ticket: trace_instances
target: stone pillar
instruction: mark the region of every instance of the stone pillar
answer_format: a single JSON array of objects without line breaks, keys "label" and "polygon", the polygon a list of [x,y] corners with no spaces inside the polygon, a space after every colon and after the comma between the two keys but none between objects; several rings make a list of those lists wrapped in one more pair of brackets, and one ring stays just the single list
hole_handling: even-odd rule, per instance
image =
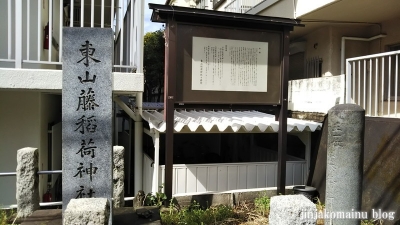
[{"label": "stone pillar", "polygon": [[71,199],[67,206],[66,210],[64,211],[63,220],[64,225],[88,224],[95,225],[108,225],[109,223],[110,208],[108,198],[82,198],[80,199]]},{"label": "stone pillar", "polygon": [[360,224],[360,219],[343,219],[343,215],[346,216],[346,212],[361,212],[362,189],[364,133],[365,119],[365,111],[360,106],[353,104],[340,104],[330,109],[328,113],[328,130],[327,153],[326,190],[326,201],[325,201],[327,216],[336,218],[325,219],[325,224],[357,225]]},{"label": "stone pillar", "polygon": [[39,200],[40,202],[39,191],[39,175],[37,174],[38,170],[38,149],[34,148],[27,147],[18,150],[17,154],[16,183],[17,217],[21,218],[29,216],[36,210],[40,209]]},{"label": "stone pillar", "polygon": [[114,146],[113,149],[113,207],[115,208],[119,208],[124,206],[124,147],[122,146]]}]

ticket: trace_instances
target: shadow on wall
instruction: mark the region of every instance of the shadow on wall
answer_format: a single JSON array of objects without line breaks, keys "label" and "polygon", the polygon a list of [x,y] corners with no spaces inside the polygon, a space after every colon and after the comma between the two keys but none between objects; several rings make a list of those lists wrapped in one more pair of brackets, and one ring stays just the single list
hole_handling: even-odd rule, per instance
[{"label": "shadow on wall", "polygon": [[[366,117],[365,124],[364,153],[364,167],[362,202],[362,211],[366,211],[371,215],[372,208],[376,210],[380,209],[384,212],[394,212],[394,220],[384,220],[385,224],[393,224],[400,225],[400,169],[399,165],[400,159],[400,125],[400,119]],[[311,165],[316,165],[311,168],[308,184],[317,188],[320,193],[321,201],[325,202],[326,173],[327,139],[327,120],[325,120],[323,129],[321,133],[322,134],[316,149]]]},{"label": "shadow on wall", "polygon": [[400,169],[399,165],[400,159],[400,150],[398,146],[400,146],[400,120],[396,119],[370,118],[366,118],[364,161],[363,194],[363,210],[380,209],[387,212],[395,212],[395,218],[400,219]]}]

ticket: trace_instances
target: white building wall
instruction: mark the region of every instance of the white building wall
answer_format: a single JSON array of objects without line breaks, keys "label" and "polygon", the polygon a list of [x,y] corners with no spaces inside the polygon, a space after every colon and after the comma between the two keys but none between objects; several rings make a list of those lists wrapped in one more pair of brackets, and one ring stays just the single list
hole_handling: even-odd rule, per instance
[{"label": "white building wall", "polygon": [[291,0],[281,0],[276,3],[272,5],[271,5],[263,10],[256,14],[258,15],[275,17],[294,18],[295,18],[294,9],[294,2]]},{"label": "white building wall", "polygon": [[[194,0],[172,0],[170,4],[171,5],[175,6],[190,7],[196,7],[196,4]],[[205,0],[207,1],[209,0]]]},{"label": "white building wall", "polygon": [[[267,0],[251,11],[251,14],[255,14],[260,15],[277,17],[294,18],[298,18],[306,14],[318,9],[326,6],[333,3],[339,0],[296,0],[298,1],[290,0]],[[260,8],[260,6],[264,6],[264,9]]]},{"label": "white building wall", "polygon": [[[1,91],[0,94],[0,160],[0,172],[15,172],[17,165],[17,150],[26,147],[33,147],[39,149],[39,170],[48,170],[48,123],[53,122],[61,121],[61,95],[53,95],[30,91]],[[16,204],[16,176],[0,177],[0,206],[4,206]],[[47,175],[40,175],[39,178],[40,186],[40,198],[47,189]]]},{"label": "white building wall", "polygon": [[306,79],[295,80],[289,81],[289,101],[288,108],[289,110],[305,112],[312,112],[327,113],[329,109],[338,104],[344,104],[345,84],[345,75],[338,75],[340,76],[325,77]]},{"label": "white building wall", "polygon": [[388,34],[386,35],[388,36],[376,42],[380,45],[381,52],[387,51],[388,50],[387,48],[389,45],[400,44],[400,31],[399,27],[400,21],[400,17],[395,19],[383,22],[382,25],[382,33]]},{"label": "white building wall", "polygon": [[340,0],[296,0],[298,1],[287,0],[288,2],[291,1],[295,6],[295,18],[296,18],[300,17],[317,9],[324,7],[337,1],[342,1]]},{"label": "white building wall", "polygon": [[[17,150],[26,147],[31,147],[40,148],[40,92],[34,92],[6,91],[0,91],[0,157],[0,172],[15,172],[17,165]],[[10,177],[0,177],[0,205],[4,206],[12,204],[16,204],[16,176]]]},{"label": "white building wall", "polygon": [[[372,26],[360,25],[356,26],[356,25],[341,26],[333,24],[330,24],[312,32],[299,39],[306,40],[305,60],[314,57],[318,57],[322,58],[322,76],[331,76],[340,75],[341,59],[341,40],[343,36],[352,37],[361,37],[368,38],[372,36],[369,31],[371,30]],[[345,59],[346,58],[369,54],[370,50],[369,46],[376,41],[369,42],[357,41],[346,41]]]}]

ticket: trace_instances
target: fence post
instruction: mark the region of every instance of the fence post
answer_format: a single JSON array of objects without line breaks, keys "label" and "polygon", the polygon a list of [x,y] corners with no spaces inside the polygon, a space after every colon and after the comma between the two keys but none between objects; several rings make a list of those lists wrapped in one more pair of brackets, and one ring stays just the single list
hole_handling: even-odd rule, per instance
[{"label": "fence post", "polygon": [[124,147],[122,146],[113,146],[113,199],[114,197],[113,203],[113,207],[115,208],[119,208],[124,206]]},{"label": "fence post", "polygon": [[17,180],[16,186],[17,212],[17,217],[21,218],[29,216],[36,210],[40,209],[39,203],[40,199],[39,194],[39,185],[38,164],[38,149],[34,148],[26,147],[18,150],[17,155],[17,166],[16,170],[17,174],[16,176]]},{"label": "fence post", "polygon": [[15,3],[15,68],[21,68],[22,66],[22,0],[16,0]]},{"label": "fence post", "polygon": [[352,97],[351,95],[352,91],[351,80],[353,75],[351,73],[352,69],[350,61],[346,60],[346,66],[345,83],[345,88],[346,86],[345,95],[345,103],[349,104],[354,102],[351,101]]}]

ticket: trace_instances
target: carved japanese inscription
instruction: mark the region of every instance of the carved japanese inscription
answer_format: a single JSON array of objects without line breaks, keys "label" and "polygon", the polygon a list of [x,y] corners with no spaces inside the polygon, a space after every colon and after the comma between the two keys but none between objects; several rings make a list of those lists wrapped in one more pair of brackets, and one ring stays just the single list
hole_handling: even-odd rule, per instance
[{"label": "carved japanese inscription", "polygon": [[111,206],[112,187],[112,77],[113,34],[111,29],[91,28],[63,28],[63,79],[62,102],[62,128],[63,172],[62,176],[63,184],[63,210],[71,199],[75,198],[108,198]]}]

